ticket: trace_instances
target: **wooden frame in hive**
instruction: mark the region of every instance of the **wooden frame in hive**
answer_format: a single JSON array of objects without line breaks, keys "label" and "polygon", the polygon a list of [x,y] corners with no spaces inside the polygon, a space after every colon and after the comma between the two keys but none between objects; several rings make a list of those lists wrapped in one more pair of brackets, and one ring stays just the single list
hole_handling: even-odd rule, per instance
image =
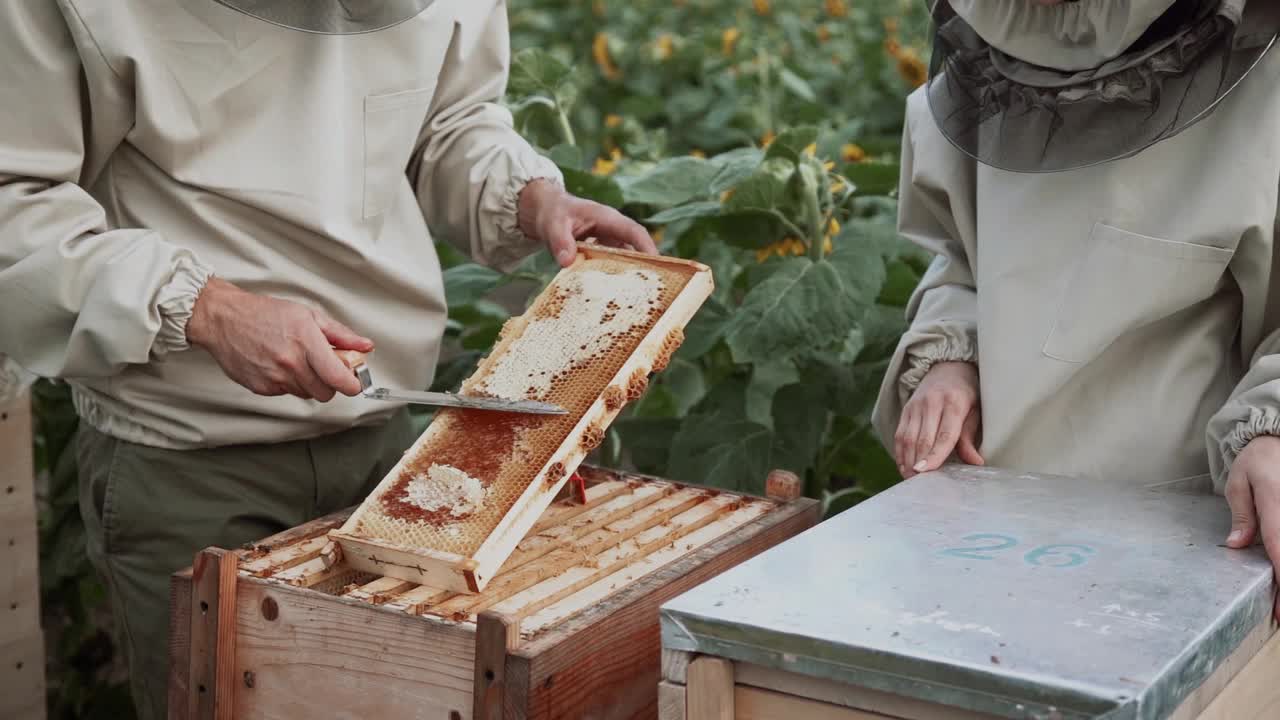
[{"label": "wooden frame in hive", "polygon": [[[475,593],[483,590],[588,454],[600,444],[608,427],[626,403],[641,396],[651,374],[663,370],[683,338],[683,328],[710,294],[714,284],[709,268],[696,262],[581,244],[577,260],[558,274],[524,314],[508,322],[492,352],[462,386],[462,394],[491,393],[490,382],[511,388],[514,364],[530,371],[526,397],[558,403],[570,412],[563,416],[518,415],[475,410],[442,409],[422,435],[341,528],[330,533],[350,567],[446,590]],[[555,321],[574,298],[569,288],[585,284],[588,272],[625,286],[627,277],[656,283],[647,300],[635,293],[623,300],[622,293],[574,321],[575,343],[582,340],[583,327],[597,320],[600,336],[582,342],[582,351],[605,346],[603,353],[573,360],[565,367],[548,363],[541,353],[564,355],[562,338],[550,340],[531,354],[528,346],[543,333],[556,333]],[[413,503],[413,483],[441,465],[483,484],[486,502],[459,515],[453,508],[431,509]],[[623,323],[613,322],[619,314],[628,314]]]}]

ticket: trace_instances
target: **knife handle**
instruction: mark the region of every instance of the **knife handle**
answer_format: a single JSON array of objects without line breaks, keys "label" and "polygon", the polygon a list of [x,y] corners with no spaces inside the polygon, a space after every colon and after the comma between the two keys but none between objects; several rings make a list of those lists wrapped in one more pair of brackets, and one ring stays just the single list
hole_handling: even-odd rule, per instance
[{"label": "knife handle", "polygon": [[333,350],[337,356],[353,373],[359,381],[362,392],[367,391],[371,388],[373,383],[370,370],[367,364],[367,353],[351,350],[338,350]]},{"label": "knife handle", "polygon": [[366,364],[368,354],[352,350],[335,350],[335,353],[342,362],[349,368],[353,370],[362,364]]}]

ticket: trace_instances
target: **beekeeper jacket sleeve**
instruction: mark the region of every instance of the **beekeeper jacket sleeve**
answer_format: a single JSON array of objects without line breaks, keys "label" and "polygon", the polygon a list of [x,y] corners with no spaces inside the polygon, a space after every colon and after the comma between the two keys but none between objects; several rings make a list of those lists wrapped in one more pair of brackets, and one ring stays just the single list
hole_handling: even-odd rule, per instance
[{"label": "beekeeper jacket sleeve", "polygon": [[94,182],[106,159],[131,128],[132,89],[106,62],[74,15],[63,16],[55,2],[0,2],[0,63],[6,79],[0,86],[0,338],[11,339],[0,351],[38,375],[96,377],[111,375],[127,364],[142,363],[186,347],[185,324],[210,271],[196,256],[143,227],[109,229],[104,208],[83,189]]},{"label": "beekeeper jacket sleeve", "polygon": [[1245,299],[1241,317],[1241,348],[1256,348],[1250,355],[1239,359],[1248,368],[1222,408],[1210,420],[1207,431],[1209,461],[1216,491],[1223,492],[1234,460],[1251,440],[1259,436],[1280,436],[1280,255],[1275,252],[1274,239],[1280,232],[1280,215],[1272,233],[1250,233],[1243,238],[1232,261],[1232,274]]},{"label": "beekeeper jacket sleeve", "polygon": [[488,17],[482,22],[455,25],[427,118],[419,138],[419,148],[409,169],[423,213],[435,232],[464,247],[476,261],[508,271],[537,249],[538,243],[524,235],[517,226],[517,204],[520,191],[532,180],[545,179],[562,188],[564,183],[556,164],[533,149],[515,130],[511,111],[499,104],[506,87],[511,59],[506,1],[486,3]]},{"label": "beekeeper jacket sleeve", "polygon": [[[960,153],[949,152],[940,144],[947,143],[931,122],[926,108],[909,108],[902,146],[898,231],[907,240],[934,254],[933,260],[910,299],[906,311],[909,324],[890,361],[873,414],[873,423],[883,443],[890,445],[905,402],[934,363],[949,361],[978,361],[976,289],[973,268],[976,233],[973,166],[962,162]],[[926,102],[918,92],[909,99],[909,106]]]}]

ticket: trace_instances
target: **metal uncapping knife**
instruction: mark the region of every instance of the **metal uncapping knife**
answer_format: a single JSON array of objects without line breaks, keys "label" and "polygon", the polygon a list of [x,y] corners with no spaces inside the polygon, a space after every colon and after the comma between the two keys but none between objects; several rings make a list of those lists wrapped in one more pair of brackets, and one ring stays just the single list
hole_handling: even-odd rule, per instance
[{"label": "metal uncapping knife", "polygon": [[435,406],[547,415],[563,415],[569,413],[566,409],[554,404],[525,399],[513,400],[489,397],[471,396],[448,393],[401,390],[374,386],[365,354],[354,351],[335,351],[345,364],[353,370],[360,382],[362,390],[361,396],[372,400],[395,401]]}]

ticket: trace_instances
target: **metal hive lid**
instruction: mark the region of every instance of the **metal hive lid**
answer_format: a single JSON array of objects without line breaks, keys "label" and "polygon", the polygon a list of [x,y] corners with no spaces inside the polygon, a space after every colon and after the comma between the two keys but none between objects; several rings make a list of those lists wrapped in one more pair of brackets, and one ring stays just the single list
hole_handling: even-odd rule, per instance
[{"label": "metal hive lid", "polygon": [[1126,488],[1117,484],[974,468],[952,467],[916,478],[854,508],[670,601],[661,611],[664,648],[706,653],[960,708],[1015,718],[1097,718],[1142,720],[1166,717],[1256,628],[1268,624],[1273,601],[1272,570],[1261,548],[1236,552],[1221,546],[1231,524],[1224,499],[1189,489]]}]

